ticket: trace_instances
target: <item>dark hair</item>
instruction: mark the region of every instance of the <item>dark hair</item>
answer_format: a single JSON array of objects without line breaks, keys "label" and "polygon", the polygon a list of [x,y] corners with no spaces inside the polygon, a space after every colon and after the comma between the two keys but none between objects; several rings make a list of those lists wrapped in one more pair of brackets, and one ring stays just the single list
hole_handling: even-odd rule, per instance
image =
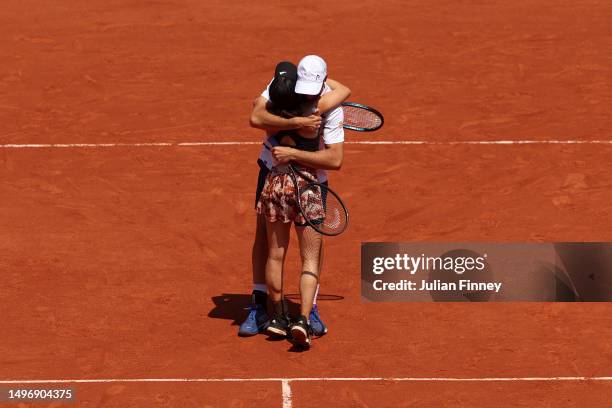
[{"label": "dark hair", "polygon": [[292,78],[284,76],[278,76],[280,77],[275,77],[269,87],[270,100],[272,104],[272,109],[277,113],[283,116],[299,116],[301,112],[302,97],[298,94],[295,93],[295,89],[296,81]]}]

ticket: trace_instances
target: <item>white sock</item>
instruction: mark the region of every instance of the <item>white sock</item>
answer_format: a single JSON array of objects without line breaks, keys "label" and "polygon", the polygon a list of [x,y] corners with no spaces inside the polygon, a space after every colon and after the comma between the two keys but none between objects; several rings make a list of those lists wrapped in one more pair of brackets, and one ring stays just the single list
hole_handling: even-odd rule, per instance
[{"label": "white sock", "polygon": [[254,283],[253,286],[253,290],[259,291],[267,294],[268,293],[266,284]]},{"label": "white sock", "polygon": [[313,305],[316,305],[317,303],[317,299],[319,291],[319,284],[317,284],[317,286],[316,291],[314,296]]}]

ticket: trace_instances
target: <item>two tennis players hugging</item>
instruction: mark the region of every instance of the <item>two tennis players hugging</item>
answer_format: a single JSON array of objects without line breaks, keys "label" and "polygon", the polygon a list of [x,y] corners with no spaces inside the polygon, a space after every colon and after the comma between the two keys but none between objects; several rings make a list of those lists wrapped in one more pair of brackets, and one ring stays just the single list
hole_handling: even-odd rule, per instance
[{"label": "two tennis players hugging", "polygon": [[[297,67],[291,62],[282,62],[276,65],[273,79],[260,96],[255,99],[250,120],[251,126],[266,131],[265,144],[261,151],[257,162],[259,166],[255,206],[257,214],[256,232],[252,250],[252,274],[253,282],[252,301],[246,318],[240,326],[238,334],[242,336],[251,336],[261,333],[286,338],[299,347],[306,349],[310,347],[312,338],[322,336],[328,331],[319,314],[316,303],[323,260],[323,242],[321,234],[307,225],[296,203],[296,187],[283,167],[290,162],[299,167],[301,173],[323,184],[327,183],[327,170],[339,170],[343,161],[343,147],[344,137],[342,104],[350,95],[350,90],[338,82],[327,78],[327,64],[320,56],[308,55],[301,60]],[[288,317],[288,309],[282,294],[283,266],[287,251],[292,223],[297,234],[302,265],[299,284],[301,301],[300,316]],[[300,176],[298,184],[309,182]],[[271,307],[268,311],[268,297]]]}]

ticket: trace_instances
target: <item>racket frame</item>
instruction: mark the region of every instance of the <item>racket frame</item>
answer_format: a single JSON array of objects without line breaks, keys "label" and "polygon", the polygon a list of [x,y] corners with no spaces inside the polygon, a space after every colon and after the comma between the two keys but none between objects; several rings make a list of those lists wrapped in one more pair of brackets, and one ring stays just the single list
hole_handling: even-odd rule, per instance
[{"label": "racket frame", "polygon": [[[319,233],[326,236],[336,236],[341,234],[347,229],[349,221],[349,213],[344,203],[339,196],[339,195],[327,186],[321,183],[312,180],[297,169],[295,167],[293,162],[289,162],[288,167],[290,168],[292,180],[293,180],[296,192],[296,201],[300,212],[309,226]],[[303,191],[312,186],[318,186],[321,190],[326,189],[328,195],[334,196],[340,204],[346,215],[346,221],[344,227],[337,232],[332,233],[323,231],[307,217],[302,208],[300,197]],[[307,181],[307,183],[304,189],[300,189],[297,179],[298,175]]]}]

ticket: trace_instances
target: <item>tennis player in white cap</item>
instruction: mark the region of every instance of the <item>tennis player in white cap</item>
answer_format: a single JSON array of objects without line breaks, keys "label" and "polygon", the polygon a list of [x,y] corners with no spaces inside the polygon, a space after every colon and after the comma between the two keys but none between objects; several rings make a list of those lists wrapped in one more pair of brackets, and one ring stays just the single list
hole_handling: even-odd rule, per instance
[{"label": "tennis player in white cap", "polygon": [[299,62],[298,69],[298,79],[296,85],[295,92],[297,93],[311,96],[320,95],[324,88],[324,84],[327,77],[327,66],[325,62],[321,57],[314,55],[308,55]]}]

